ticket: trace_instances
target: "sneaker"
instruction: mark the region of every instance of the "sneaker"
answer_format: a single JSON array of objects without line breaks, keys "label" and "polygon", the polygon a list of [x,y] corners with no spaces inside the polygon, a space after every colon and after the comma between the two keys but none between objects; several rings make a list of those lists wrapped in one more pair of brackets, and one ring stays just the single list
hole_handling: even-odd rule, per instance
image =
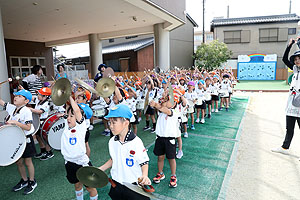
[{"label": "sneaker", "polygon": [[174,188],[178,187],[177,186],[177,177],[175,176],[171,176],[170,180],[169,187]]},{"label": "sneaker", "polygon": [[206,123],[205,122],[205,119],[203,117],[200,122],[202,124]]},{"label": "sneaker", "polygon": [[47,160],[55,156],[54,155],[51,151],[47,152],[46,153],[46,154],[39,159],[41,160]]},{"label": "sneaker", "polygon": [[222,111],[224,109],[221,107],[217,110]]},{"label": "sneaker", "polygon": [[211,114],[208,114],[208,118],[210,119],[211,118]]},{"label": "sneaker", "polygon": [[147,126],[142,129],[145,131],[152,129],[151,128]]},{"label": "sneaker", "polygon": [[200,119],[198,117],[195,122],[198,123],[200,122]]},{"label": "sneaker", "polygon": [[218,110],[218,109],[216,109],[215,111],[217,114]]},{"label": "sneaker", "polygon": [[179,159],[181,159],[183,155],[183,151],[182,150],[178,150],[177,155],[176,153],[176,158]]},{"label": "sneaker", "polygon": [[195,130],[195,129],[194,125],[191,125],[191,129],[194,130]]},{"label": "sneaker", "polygon": [[44,156],[45,154],[46,156],[46,152],[41,153],[43,152],[40,153],[35,155],[34,158],[40,158]]},{"label": "sneaker", "polygon": [[29,180],[28,183],[27,187],[24,189],[24,193],[22,193],[26,195],[32,193],[37,186],[37,184],[36,180],[32,181]]},{"label": "sneaker", "polygon": [[204,117],[207,117],[207,114],[205,114]]},{"label": "sneaker", "polygon": [[159,171],[156,176],[153,178],[153,182],[157,184],[160,183],[161,180],[165,179],[165,175],[164,174],[160,174]]},{"label": "sneaker", "polygon": [[94,126],[92,125],[90,125],[88,129],[91,131],[93,130]]},{"label": "sneaker", "polygon": [[110,136],[110,131],[108,132],[106,132],[105,136],[108,137]]},{"label": "sneaker", "polygon": [[151,133],[155,133],[155,129],[153,127],[151,130]]},{"label": "sneaker", "polygon": [[226,112],[230,111],[228,110],[230,109],[226,108]]},{"label": "sneaker", "polygon": [[16,184],[18,185],[16,185],[11,189],[15,192],[18,191],[22,189],[28,185],[28,181],[24,181],[21,177],[21,180]]},{"label": "sneaker", "polygon": [[105,130],[100,134],[102,135],[106,135],[108,131],[106,130]]},{"label": "sneaker", "polygon": [[186,124],[187,128],[189,128],[189,124]]},{"label": "sneaker", "polygon": [[212,108],[211,112],[215,112],[214,108],[213,110]]},{"label": "sneaker", "polygon": [[140,116],[138,119],[138,121],[139,123],[142,119]]},{"label": "sneaker", "polygon": [[287,155],[289,154],[289,149],[285,149],[281,147],[279,147],[277,148],[271,149],[272,152],[281,153]]},{"label": "sneaker", "polygon": [[186,131],[184,134],[184,138],[188,138],[188,133]]}]

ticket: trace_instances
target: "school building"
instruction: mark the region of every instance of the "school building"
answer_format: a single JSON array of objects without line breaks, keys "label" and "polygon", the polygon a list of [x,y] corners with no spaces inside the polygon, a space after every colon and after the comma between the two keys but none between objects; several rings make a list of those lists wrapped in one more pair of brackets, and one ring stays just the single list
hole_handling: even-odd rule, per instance
[{"label": "school building", "polygon": [[[22,78],[31,73],[31,69],[33,65],[38,64],[42,65],[45,73],[49,81],[54,74],[52,47],[62,45],[83,42],[89,42],[90,50],[90,71],[92,76],[96,75],[98,63],[103,63],[103,55],[102,51],[103,47],[102,41],[117,38],[134,36],[138,35],[153,34],[153,39],[154,56],[153,66],[157,66],[166,71],[171,65],[171,48],[173,48],[170,43],[171,36],[169,32],[183,25],[188,21],[185,10],[185,0],[104,0],[91,0],[87,1],[77,0],[68,1],[70,0],[33,1],[25,0],[19,1],[11,0],[9,1],[0,1],[0,40],[1,44],[0,57],[0,64],[2,72],[0,75],[0,80],[4,81],[11,77],[21,76]],[[2,99],[9,101],[10,88],[6,83],[2,88]]]}]

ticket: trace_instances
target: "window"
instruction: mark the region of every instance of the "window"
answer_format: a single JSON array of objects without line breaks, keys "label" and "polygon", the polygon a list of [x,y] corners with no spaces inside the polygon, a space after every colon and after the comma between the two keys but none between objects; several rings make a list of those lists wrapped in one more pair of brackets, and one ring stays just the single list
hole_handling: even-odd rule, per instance
[{"label": "window", "polygon": [[194,40],[196,41],[200,41],[201,43],[203,39],[202,34],[200,35],[194,35]]},{"label": "window", "polygon": [[268,29],[260,29],[259,32],[259,42],[277,42],[278,40],[278,28],[270,28]]},{"label": "window", "polygon": [[212,41],[213,39],[213,34],[207,34],[206,37],[207,42],[208,41]]},{"label": "window", "polygon": [[114,41],[114,39],[109,39],[109,43],[113,43]]},{"label": "window", "polygon": [[295,35],[296,33],[296,28],[288,28],[288,35]]},{"label": "window", "polygon": [[240,30],[238,31],[224,31],[224,43],[230,44],[231,43],[241,43],[241,32]]},{"label": "window", "polygon": [[22,78],[26,77],[27,76],[32,73],[31,71],[33,66],[39,64],[37,65],[41,65],[45,75],[46,75],[45,58],[43,57],[10,57],[11,71],[12,76],[14,77],[19,76]]}]

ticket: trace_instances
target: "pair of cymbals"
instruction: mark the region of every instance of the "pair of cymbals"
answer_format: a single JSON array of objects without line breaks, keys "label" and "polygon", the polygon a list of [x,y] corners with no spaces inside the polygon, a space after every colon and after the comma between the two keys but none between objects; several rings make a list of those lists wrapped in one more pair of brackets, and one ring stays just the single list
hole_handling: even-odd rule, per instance
[{"label": "pair of cymbals", "polygon": [[59,78],[61,79],[57,80],[52,88],[51,97],[52,101],[56,106],[60,106],[64,104],[68,101],[70,96],[71,96],[72,92],[71,85],[70,81],[66,78]]},{"label": "pair of cymbals", "polygon": [[93,188],[101,188],[107,185],[108,181],[108,177],[105,172],[104,172],[98,168],[91,166],[87,166],[85,167],[81,167],[81,168],[77,170],[76,175],[77,179],[83,184],[86,186]]}]

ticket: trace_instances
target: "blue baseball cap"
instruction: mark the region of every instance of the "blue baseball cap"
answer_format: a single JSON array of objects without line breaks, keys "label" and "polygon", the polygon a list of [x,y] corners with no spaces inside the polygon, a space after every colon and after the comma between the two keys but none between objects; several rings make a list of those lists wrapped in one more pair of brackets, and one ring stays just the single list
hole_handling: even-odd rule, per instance
[{"label": "blue baseball cap", "polygon": [[203,85],[206,83],[202,80],[198,80],[200,81],[197,83],[201,83]]},{"label": "blue baseball cap", "polygon": [[163,79],[162,84],[166,84],[167,82],[166,83],[165,79]]},{"label": "blue baseball cap", "polygon": [[25,96],[24,97],[29,100],[29,103],[32,99],[32,95],[28,90],[22,89],[24,90],[19,90],[19,91],[14,93],[15,97],[17,95]]},{"label": "blue baseball cap", "polygon": [[86,117],[86,119],[90,119],[92,117],[93,113],[92,109],[86,104],[82,103],[80,103],[78,104],[81,109],[83,110]]},{"label": "blue baseball cap", "polygon": [[109,114],[106,116],[104,117],[107,119],[112,118],[116,117],[115,118],[119,117],[123,118],[130,119],[133,115],[130,109],[127,105],[123,104],[119,104],[109,110]]},{"label": "blue baseball cap", "polygon": [[131,88],[136,92],[136,88],[132,87]]}]

